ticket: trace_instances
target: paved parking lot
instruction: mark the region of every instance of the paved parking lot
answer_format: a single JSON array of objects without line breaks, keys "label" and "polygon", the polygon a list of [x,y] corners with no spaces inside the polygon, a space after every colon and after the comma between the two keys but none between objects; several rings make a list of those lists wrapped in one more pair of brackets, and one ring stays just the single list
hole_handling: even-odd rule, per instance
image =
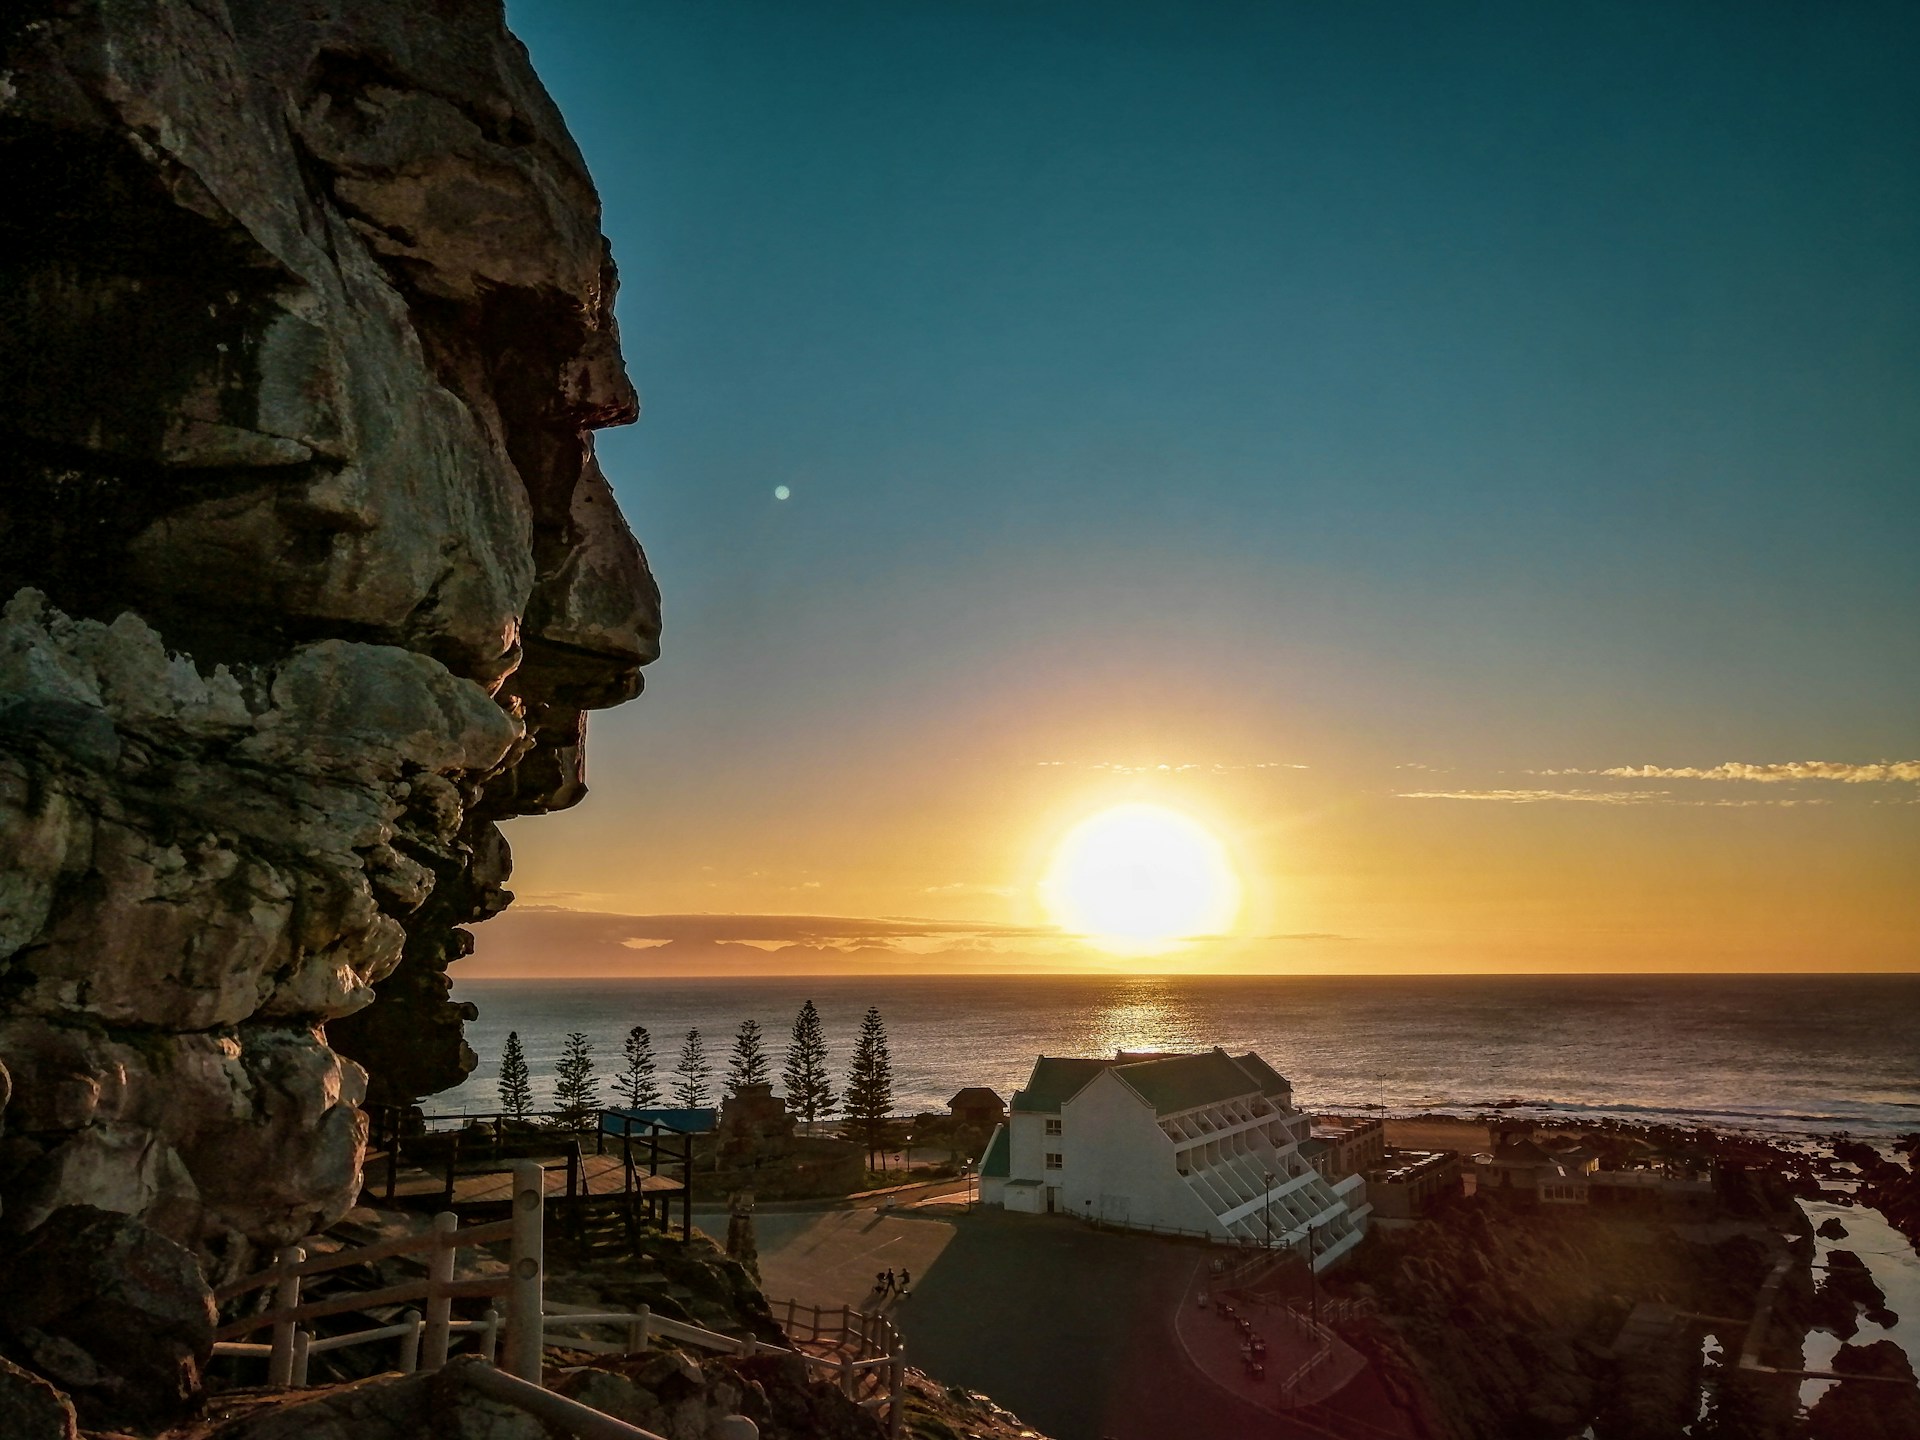
[{"label": "paved parking lot", "polygon": [[760,1212],[755,1221],[765,1290],[770,1296],[821,1305],[865,1304],[876,1270],[908,1268],[915,1277],[911,1296],[887,1307],[906,1339],[910,1361],[946,1382],[984,1391],[1056,1440],[1272,1440],[1300,1433],[1285,1421],[1240,1404],[1189,1367],[1173,1331],[1174,1316],[1203,1251],[1167,1240],[1097,1231],[1064,1217],[945,1212],[836,1210],[820,1212]]}]

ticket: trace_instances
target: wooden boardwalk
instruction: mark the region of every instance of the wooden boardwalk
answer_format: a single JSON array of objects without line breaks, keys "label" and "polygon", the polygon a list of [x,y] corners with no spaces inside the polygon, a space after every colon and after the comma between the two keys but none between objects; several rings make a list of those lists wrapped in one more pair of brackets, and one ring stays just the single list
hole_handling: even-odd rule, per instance
[{"label": "wooden boardwalk", "polygon": [[[629,1193],[621,1156],[588,1154],[582,1157],[578,1193],[602,1198],[630,1193],[642,1195],[678,1194],[684,1187],[681,1180],[663,1175],[638,1174],[635,1188]],[[510,1162],[504,1160],[498,1168],[481,1169],[455,1175],[452,1202],[454,1208],[508,1203],[514,1182]],[[445,1174],[434,1175],[412,1164],[399,1165],[392,1197],[396,1200],[427,1200],[446,1196]],[[545,1169],[545,1194],[551,1199],[568,1195],[568,1169],[565,1155],[558,1152],[548,1157],[536,1157]],[[380,1151],[369,1152],[365,1165],[368,1192],[385,1195],[386,1156]]]}]

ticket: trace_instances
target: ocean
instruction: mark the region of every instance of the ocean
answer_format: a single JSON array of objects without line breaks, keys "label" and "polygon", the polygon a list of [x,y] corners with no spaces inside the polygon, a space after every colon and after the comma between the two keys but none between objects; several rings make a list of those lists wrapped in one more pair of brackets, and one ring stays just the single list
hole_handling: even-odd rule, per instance
[{"label": "ocean", "polygon": [[959,1087],[985,1084],[1007,1097],[1023,1082],[1036,1055],[1110,1054],[1117,1048],[1257,1050],[1290,1078],[1302,1109],[1476,1114],[1498,1106],[1520,1116],[1679,1122],[1774,1134],[1848,1133],[1881,1140],[1920,1130],[1920,975],[1887,976],[1167,977],[831,977],[456,982],[455,996],[480,1008],[466,1032],[481,1065],[462,1087],[431,1098],[424,1108],[439,1114],[496,1109],[499,1054],[509,1030],[520,1033],[541,1104],[565,1035],[578,1029],[593,1041],[605,1101],[629,1026],[649,1028],[665,1089],[685,1031],[700,1028],[718,1079],[741,1019],[754,1018],[766,1034],[775,1076],[796,1009],[810,997],[821,1012],[835,1072],[843,1078],[863,1011],[877,1005],[890,1033],[897,1113],[941,1109]]}]

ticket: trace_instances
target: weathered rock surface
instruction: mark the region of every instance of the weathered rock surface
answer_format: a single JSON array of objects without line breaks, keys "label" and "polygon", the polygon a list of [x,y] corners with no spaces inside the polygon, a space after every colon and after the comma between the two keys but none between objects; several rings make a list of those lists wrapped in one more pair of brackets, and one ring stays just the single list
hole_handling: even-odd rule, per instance
[{"label": "weathered rock surface", "polygon": [[6,1346],[72,1395],[89,1423],[166,1421],[192,1409],[202,1397],[201,1369],[211,1353],[217,1316],[213,1299],[194,1253],[128,1217],[85,1205],[58,1210],[0,1270],[0,1331]]},{"label": "weathered rock surface", "polygon": [[1843,1380],[1823,1393],[1809,1413],[1808,1434],[1812,1440],[1920,1440],[1920,1388],[1916,1388],[1914,1368],[1900,1348],[1891,1341],[1881,1340],[1864,1346],[1842,1345],[1832,1365],[1838,1374],[1873,1378]]},{"label": "weathered rock surface", "polygon": [[77,1440],[77,1418],[69,1400],[46,1380],[0,1357],[0,1434],[11,1440]]},{"label": "weathered rock surface", "polygon": [[584,164],[495,4],[420,7],[383,0],[21,0],[0,21],[0,143],[11,190],[0,219],[0,661],[0,1055],[0,1226],[26,1232],[76,1202],[124,1212],[231,1268],[252,1245],[293,1240],[342,1212],[355,1195],[368,1098],[403,1103],[458,1081],[472,1065],[444,972],[471,944],[461,926],[502,909],[510,858],[494,822],[580,799],[585,710],[630,699],[658,645],[656,588],[593,456],[590,430],[636,417],[612,318],[614,273]]}]

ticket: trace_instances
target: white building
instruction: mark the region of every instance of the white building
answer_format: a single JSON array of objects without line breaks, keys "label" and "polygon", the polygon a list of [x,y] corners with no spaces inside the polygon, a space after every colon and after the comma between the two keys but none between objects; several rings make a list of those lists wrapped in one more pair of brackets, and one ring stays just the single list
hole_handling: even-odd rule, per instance
[{"label": "white building", "polygon": [[1117,1225],[1198,1233],[1242,1243],[1311,1247],[1316,1269],[1324,1269],[1360,1242],[1369,1210],[1363,1175],[1328,1182],[1298,1151],[1311,1129],[1310,1117],[1293,1109],[1290,1083],[1255,1053],[1233,1056],[1218,1048],[1206,1053],[1167,1055],[1120,1052],[1114,1059],[1038,1057],[1027,1086],[1013,1096],[1007,1122],[995,1131],[981,1163],[982,1203],[1030,1213],[1064,1212]]}]

